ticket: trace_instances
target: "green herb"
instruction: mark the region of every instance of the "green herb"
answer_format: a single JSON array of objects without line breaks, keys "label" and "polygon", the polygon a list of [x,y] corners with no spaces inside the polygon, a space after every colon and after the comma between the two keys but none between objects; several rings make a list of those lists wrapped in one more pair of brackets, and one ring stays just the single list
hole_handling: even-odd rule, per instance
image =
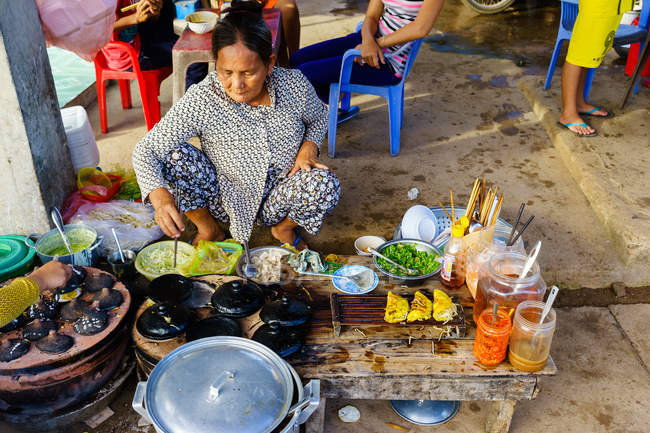
[{"label": "green herb", "polygon": [[[420,275],[425,275],[436,271],[440,265],[435,259],[439,256],[434,253],[428,253],[425,251],[418,251],[413,244],[408,244],[398,243],[390,245],[382,250],[381,254],[407,268],[418,270]],[[395,266],[380,258],[376,259],[381,268],[395,275],[401,276],[405,276],[404,272]]]}]

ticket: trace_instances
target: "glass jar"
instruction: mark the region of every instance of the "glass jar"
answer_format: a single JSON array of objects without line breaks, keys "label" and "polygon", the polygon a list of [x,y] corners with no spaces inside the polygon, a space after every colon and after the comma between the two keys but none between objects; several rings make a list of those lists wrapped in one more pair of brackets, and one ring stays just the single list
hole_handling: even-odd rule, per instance
[{"label": "glass jar", "polygon": [[540,301],[523,301],[517,308],[514,316],[513,327],[510,339],[509,360],[513,367],[526,372],[535,372],[543,369],[547,361],[556,324],[556,314],[552,308],[545,318],[543,324],[538,324],[545,304]]},{"label": "glass jar", "polygon": [[498,310],[495,318],[493,309],[485,309],[481,314],[477,323],[477,328],[473,351],[478,361],[487,366],[497,365],[505,359],[506,355],[511,327],[511,322],[510,317],[506,311],[502,310]]},{"label": "glass jar", "polygon": [[510,232],[506,227],[491,226],[482,230],[479,241],[473,244],[467,251],[466,264],[466,284],[473,298],[476,298],[476,294],[479,276],[481,270],[488,262],[493,255],[500,252],[517,252],[525,255],[525,250],[521,236],[513,246],[506,246]]},{"label": "glass jar", "polygon": [[542,300],[547,288],[545,283],[540,274],[539,265],[535,262],[526,277],[522,278],[518,277],[522,270],[527,259],[526,255],[515,253],[506,252],[493,255],[479,273],[479,277],[473,309],[473,316],[475,323],[478,323],[478,315],[486,308],[491,309],[495,302],[512,317],[519,303],[528,300]]}]

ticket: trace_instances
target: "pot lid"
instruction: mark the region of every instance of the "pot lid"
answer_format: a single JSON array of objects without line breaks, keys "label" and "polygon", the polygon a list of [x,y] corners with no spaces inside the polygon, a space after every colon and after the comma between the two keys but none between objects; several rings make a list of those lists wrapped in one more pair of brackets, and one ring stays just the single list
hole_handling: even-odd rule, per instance
[{"label": "pot lid", "polygon": [[189,311],[183,306],[160,303],[156,303],[145,310],[137,320],[136,325],[138,332],[145,337],[156,340],[163,340],[173,338],[184,332],[187,326],[189,317]]},{"label": "pot lid", "polygon": [[165,303],[178,304],[190,297],[193,285],[192,280],[178,274],[165,274],[156,278],[149,283],[148,290],[148,297],[159,303]]},{"label": "pot lid", "polygon": [[236,320],[222,316],[216,316],[201,320],[188,326],[186,337],[187,341],[192,341],[204,338],[218,336],[241,336],[241,328],[239,324]]},{"label": "pot lid", "polygon": [[146,386],[145,406],[154,424],[162,432],[224,433],[239,432],[255,433],[270,432],[282,422],[288,412],[293,396],[293,380],[288,366],[270,350],[258,343],[238,337],[211,337],[188,343],[176,349],[162,359],[152,371]]},{"label": "pot lid", "polygon": [[[26,246],[24,242],[26,237],[15,235],[2,235],[0,238],[0,269],[2,270],[0,273],[0,281],[5,280],[4,275],[9,275],[26,265],[31,260],[33,260],[35,254],[35,250]],[[34,244],[30,241],[29,241],[32,245]]]},{"label": "pot lid", "polygon": [[264,301],[264,294],[260,287],[251,281],[239,280],[235,280],[222,284],[211,297],[212,306],[221,314],[232,318],[241,318],[252,314],[258,310],[262,305]]},{"label": "pot lid", "polygon": [[297,326],[306,323],[311,314],[311,308],[306,304],[299,300],[290,298],[287,294],[283,294],[280,299],[266,304],[262,309],[260,313],[261,320],[268,324],[276,323],[282,326]]},{"label": "pot lid", "polygon": [[276,323],[271,324],[265,324],[259,327],[252,336],[252,339],[266,346],[283,358],[290,356],[299,350],[303,343],[304,333],[301,328],[289,327],[281,327]]}]

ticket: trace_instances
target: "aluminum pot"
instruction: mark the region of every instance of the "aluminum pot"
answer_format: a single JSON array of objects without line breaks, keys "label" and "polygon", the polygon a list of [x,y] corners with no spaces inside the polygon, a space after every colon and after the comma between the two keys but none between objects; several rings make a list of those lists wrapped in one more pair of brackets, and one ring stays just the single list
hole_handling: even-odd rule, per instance
[{"label": "aluminum pot", "polygon": [[[222,433],[240,431],[251,433],[298,433],[300,424],[304,423],[318,407],[320,396],[320,381],[312,380],[303,388],[300,378],[292,367],[264,345],[244,338],[220,336],[200,339],[181,346],[168,354],[155,366],[147,381],[138,383],[132,405],[135,411],[152,423],[157,433]],[[298,394],[294,397],[294,388]]]},{"label": "aluminum pot", "polygon": [[[88,244],[88,247],[71,255],[58,256],[58,261],[67,264],[92,267],[99,255],[99,247],[103,240],[103,236],[98,235],[95,229],[87,225],[79,224],[69,224],[64,226],[64,230],[71,244],[80,243]],[[35,233],[31,234],[26,238],[25,243],[28,247],[35,249],[43,265],[55,258],[48,254],[55,249],[64,245],[60,234],[57,229],[53,229],[42,235]],[[35,245],[28,244],[27,239],[35,241]]]}]

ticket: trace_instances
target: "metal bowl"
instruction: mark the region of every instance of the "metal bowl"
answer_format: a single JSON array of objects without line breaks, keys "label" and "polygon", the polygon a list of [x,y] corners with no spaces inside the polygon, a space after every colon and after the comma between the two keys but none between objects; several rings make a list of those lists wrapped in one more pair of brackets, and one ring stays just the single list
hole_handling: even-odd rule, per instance
[{"label": "metal bowl", "polygon": [[[381,272],[392,280],[397,283],[416,284],[433,276],[440,271],[441,265],[433,272],[424,275],[414,276],[403,276],[390,273],[379,266],[377,256],[373,256],[373,261],[376,268]],[[405,244],[410,244],[415,245],[418,251],[425,251],[428,253],[433,253],[442,256],[442,252],[436,247],[424,241],[413,239],[402,239],[396,240],[389,241],[381,245],[377,250],[381,254],[385,248],[391,245],[400,243]]]},{"label": "metal bowl", "polygon": [[[287,255],[292,253],[291,251],[285,248],[277,246],[264,246],[250,249],[250,254],[251,260],[255,257],[265,252],[276,250],[281,252]],[[244,266],[246,262],[246,256],[245,251],[238,261],[236,267],[236,271],[238,276],[245,278],[243,271]],[[263,283],[254,278],[249,279],[259,285],[271,285],[280,283],[280,281]]]}]

